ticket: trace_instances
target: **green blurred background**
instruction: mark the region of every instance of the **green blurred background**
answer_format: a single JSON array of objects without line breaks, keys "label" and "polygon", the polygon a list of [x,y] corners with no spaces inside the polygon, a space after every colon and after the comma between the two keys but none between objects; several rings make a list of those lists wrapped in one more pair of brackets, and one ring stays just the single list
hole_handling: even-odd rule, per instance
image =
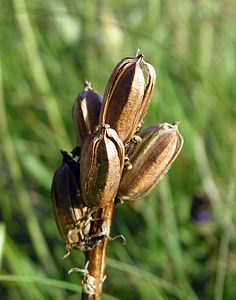
[{"label": "green blurred background", "polygon": [[[103,94],[109,76],[113,68],[121,58],[135,54],[138,47],[144,53],[145,57],[157,70],[157,82],[151,106],[145,120],[144,128],[154,123],[181,121],[180,130],[185,140],[183,151],[165,178],[147,198],[131,206],[123,204],[117,207],[111,235],[122,234],[128,239],[126,247],[118,240],[109,243],[106,273],[108,277],[104,285],[104,299],[194,299],[208,300],[235,299],[236,291],[235,187],[236,167],[236,33],[236,4],[234,0],[133,0],[125,1],[99,0],[95,1],[57,0],[0,0],[0,194],[0,299],[70,299],[80,299],[80,273],[66,274],[71,267],[84,267],[84,258],[80,252],[74,250],[68,259],[62,260],[65,249],[54,222],[50,194],[51,178],[61,159],[59,149],[70,151],[75,145],[75,136],[71,114],[72,104],[85,79],[92,81],[94,89]],[[210,215],[206,222],[199,222],[198,213],[203,211]]]}]

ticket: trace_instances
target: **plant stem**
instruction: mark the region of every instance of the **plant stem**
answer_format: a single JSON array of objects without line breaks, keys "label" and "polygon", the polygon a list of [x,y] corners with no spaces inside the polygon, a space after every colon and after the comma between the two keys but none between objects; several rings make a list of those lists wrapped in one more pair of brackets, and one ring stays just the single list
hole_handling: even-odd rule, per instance
[{"label": "plant stem", "polygon": [[[105,261],[106,251],[108,243],[109,237],[107,238],[99,243],[91,250],[85,253],[86,261],[86,265],[89,261],[88,268],[88,274],[95,279],[94,292],[95,293],[91,294],[86,292],[86,287],[89,283],[87,280],[82,283],[83,287],[82,300],[100,300],[101,298],[103,284],[105,277],[104,278],[105,265]],[[100,209],[97,213],[96,218],[98,217],[102,221],[106,228],[109,228],[109,233],[111,228],[113,215],[115,207],[115,203],[113,202],[104,209]],[[97,234],[101,230],[100,226],[95,226],[96,222],[93,227],[93,234]]]}]

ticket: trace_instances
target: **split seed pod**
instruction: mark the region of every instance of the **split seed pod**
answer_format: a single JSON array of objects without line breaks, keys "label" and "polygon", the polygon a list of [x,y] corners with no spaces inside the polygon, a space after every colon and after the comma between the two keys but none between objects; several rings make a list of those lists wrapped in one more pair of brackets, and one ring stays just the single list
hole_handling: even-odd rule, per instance
[{"label": "split seed pod", "polygon": [[125,146],[130,141],[134,134],[139,128],[143,118],[147,111],[150,101],[153,88],[155,83],[156,75],[153,66],[145,62],[142,53],[133,58],[129,57],[122,59],[114,69],[112,73],[105,91],[99,118],[99,124],[105,123],[110,125],[114,129],[115,129],[119,137]]},{"label": "split seed pod", "polygon": [[113,200],[117,192],[124,164],[124,148],[123,144],[114,130],[110,128],[110,126],[106,124],[98,125],[97,131],[86,138],[82,146],[81,153],[81,169],[80,176],[81,188],[83,199],[87,206],[104,208]]},{"label": "split seed pod", "polygon": [[171,165],[180,152],[183,144],[183,139],[178,130],[178,125],[171,125],[167,123],[155,125],[145,130],[141,136],[142,138],[142,142],[136,146],[130,156],[130,162],[133,166],[131,170],[124,169],[118,192],[118,198],[122,201],[133,202],[145,197],[163,177],[169,169]]},{"label": "split seed pod", "polygon": [[73,117],[76,129],[77,139],[78,144],[81,146],[85,138],[90,134],[94,132],[96,127],[98,124],[99,115],[102,101],[102,97],[98,93],[91,88],[91,82],[85,81],[84,86],[84,90],[78,94],[73,107]]}]

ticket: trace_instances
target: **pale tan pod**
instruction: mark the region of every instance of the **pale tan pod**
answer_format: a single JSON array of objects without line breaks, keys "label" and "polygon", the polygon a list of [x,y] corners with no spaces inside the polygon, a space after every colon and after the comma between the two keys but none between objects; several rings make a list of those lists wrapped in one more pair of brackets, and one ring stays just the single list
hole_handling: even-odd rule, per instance
[{"label": "pale tan pod", "polygon": [[135,57],[127,57],[120,61],[113,71],[106,88],[99,118],[99,124],[105,123],[109,124],[111,128],[115,129],[119,137],[124,144],[126,146],[138,129],[141,122],[149,106],[152,92],[155,82],[156,77],[154,68],[149,64],[145,62],[142,54],[140,54]]},{"label": "pale tan pod", "polygon": [[163,124],[160,124],[149,127],[141,136],[142,138],[142,142],[136,146],[130,157],[130,163],[133,165],[131,170],[124,169],[118,192],[118,198],[122,201],[133,202],[138,200],[144,198],[163,177],[169,169],[171,165],[180,152],[183,144],[183,139],[178,130],[178,124],[173,125],[166,123]]},{"label": "pale tan pod", "polygon": [[86,81],[84,83],[84,90],[79,93],[75,101],[73,108],[73,118],[75,125],[78,145],[81,146],[85,138],[90,134],[94,132],[98,123],[99,115],[102,101],[102,97],[98,93],[92,89],[90,82]]},{"label": "pale tan pod", "polygon": [[97,131],[86,138],[81,150],[81,165],[80,180],[83,199],[87,206],[104,208],[113,201],[118,189],[124,162],[124,147],[118,136],[114,130],[107,124],[103,124],[97,127]]}]

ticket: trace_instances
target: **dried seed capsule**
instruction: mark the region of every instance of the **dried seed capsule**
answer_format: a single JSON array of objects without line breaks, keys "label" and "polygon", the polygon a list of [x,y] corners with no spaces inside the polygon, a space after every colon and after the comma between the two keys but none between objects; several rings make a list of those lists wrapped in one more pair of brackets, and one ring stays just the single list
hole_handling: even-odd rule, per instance
[{"label": "dried seed capsule", "polygon": [[156,75],[153,66],[145,62],[142,54],[141,54],[133,58],[128,57],[120,61],[114,69],[112,73],[105,91],[104,98],[101,109],[99,119],[99,124],[105,123],[109,124],[111,128],[115,129],[119,137],[125,145],[128,143],[138,129],[149,106],[152,92],[155,82]]},{"label": "dried seed capsule", "polygon": [[111,129],[109,125],[103,124],[104,125],[99,125],[97,131],[86,138],[81,150],[81,171],[80,175],[82,196],[87,206],[92,207],[98,207],[103,208],[113,201],[118,189],[122,170],[124,163],[124,148],[123,144],[118,137],[115,130]]},{"label": "dried seed capsule", "polygon": [[84,86],[84,90],[78,94],[73,107],[73,117],[76,129],[77,139],[78,144],[81,146],[85,138],[90,134],[94,132],[96,127],[98,124],[99,115],[102,101],[102,97],[98,93],[91,88],[91,82],[85,81]]},{"label": "dried seed capsule", "polygon": [[[61,151],[63,158],[63,163],[56,171],[53,178],[51,190],[54,214],[58,229],[62,237],[66,242],[67,253],[64,258],[68,256],[70,248],[77,248],[83,251],[88,251],[91,247],[91,242],[89,236],[92,221],[94,221],[93,217],[94,209],[84,206],[80,190],[79,183],[80,172],[79,163],[72,159],[73,158],[64,151]],[[74,148],[73,152],[74,156],[78,156],[79,150]]]},{"label": "dried seed capsule", "polygon": [[136,146],[130,156],[130,163],[133,165],[131,170],[124,169],[118,192],[118,198],[122,201],[133,202],[145,197],[162,178],[169,169],[171,165],[178,155],[179,154],[183,144],[183,139],[178,130],[178,125],[162,124],[152,126],[145,130],[141,136],[142,138],[142,142]]},{"label": "dried seed capsule", "polygon": [[66,239],[69,230],[77,226],[79,221],[83,215],[82,206],[83,208],[81,193],[80,193],[78,181],[79,177],[79,166],[65,151],[61,151],[63,156],[63,161],[60,167],[56,171],[52,181],[51,192],[53,203],[54,214],[56,221],[58,229],[63,238]]}]

